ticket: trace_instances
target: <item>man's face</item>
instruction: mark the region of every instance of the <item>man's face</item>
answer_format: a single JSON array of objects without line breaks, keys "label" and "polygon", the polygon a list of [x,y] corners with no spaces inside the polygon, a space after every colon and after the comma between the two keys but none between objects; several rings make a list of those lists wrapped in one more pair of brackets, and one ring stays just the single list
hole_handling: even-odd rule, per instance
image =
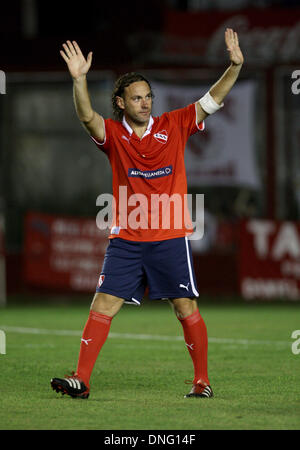
[{"label": "man's face", "polygon": [[150,117],[152,108],[152,96],[150,88],[147,82],[143,81],[139,81],[131,84],[124,89],[124,93],[123,98],[119,97],[119,106],[124,110],[125,118],[129,119],[137,124],[141,125],[149,122]]}]

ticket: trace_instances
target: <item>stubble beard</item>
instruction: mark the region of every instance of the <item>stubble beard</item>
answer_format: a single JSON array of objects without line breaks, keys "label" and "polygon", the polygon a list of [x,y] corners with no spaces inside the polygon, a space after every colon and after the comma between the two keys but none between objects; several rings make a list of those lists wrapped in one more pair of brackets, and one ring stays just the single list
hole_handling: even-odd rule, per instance
[{"label": "stubble beard", "polygon": [[[135,124],[139,126],[143,126],[149,123],[149,121],[151,113],[151,109],[147,112],[147,116],[145,113],[145,118],[139,113],[134,113],[132,114],[127,112],[128,118]],[[143,112],[142,110],[141,112]]]}]

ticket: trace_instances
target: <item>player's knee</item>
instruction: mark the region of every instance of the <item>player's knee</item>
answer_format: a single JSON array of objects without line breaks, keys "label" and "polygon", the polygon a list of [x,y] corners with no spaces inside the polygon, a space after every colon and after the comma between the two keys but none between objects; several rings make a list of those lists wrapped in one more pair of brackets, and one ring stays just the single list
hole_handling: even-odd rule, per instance
[{"label": "player's knee", "polygon": [[112,317],[116,315],[122,306],[124,302],[124,300],[120,298],[107,294],[103,293],[96,293],[93,299],[91,306],[91,310],[107,316]]},{"label": "player's knee", "polygon": [[174,299],[171,301],[173,306],[174,311],[178,318],[182,319],[187,317],[192,314],[196,311],[198,307],[197,302],[196,300],[188,298],[177,298],[179,299]]}]

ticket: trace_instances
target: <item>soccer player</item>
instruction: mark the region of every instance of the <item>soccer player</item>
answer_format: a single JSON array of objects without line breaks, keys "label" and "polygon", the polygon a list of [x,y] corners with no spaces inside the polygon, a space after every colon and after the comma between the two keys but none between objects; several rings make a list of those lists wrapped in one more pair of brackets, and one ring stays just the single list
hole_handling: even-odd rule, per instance
[{"label": "soccer player", "polygon": [[90,390],[90,377],[98,355],[108,336],[112,320],[124,303],[140,304],[147,286],[150,299],[168,299],[183,329],[184,339],[194,366],[194,376],[191,390],[185,397],[213,397],[207,370],[207,331],[205,323],[198,309],[197,300],[198,295],[189,240],[188,236],[192,231],[186,210],[183,199],[187,191],[184,157],[185,144],[189,136],[204,129],[204,119],[221,108],[225,97],[236,82],[243,63],[243,57],[236,32],[231,29],[225,29],[225,40],[231,64],[221,77],[200,100],[183,108],[155,117],[151,116],[153,95],[149,81],[142,75],[135,73],[124,74],[116,82],[112,97],[114,119],[105,119],[92,109],[89,96],[86,77],[92,62],[92,52],[85,58],[76,42],[67,41],[60,52],[67,65],[72,78],[75,108],[79,119],[99,149],[103,150],[109,159],[112,169],[113,178],[114,214],[109,243],[88,318],[82,336],[76,372],[64,378],[52,378],[51,385],[54,390],[73,397],[88,398]]}]

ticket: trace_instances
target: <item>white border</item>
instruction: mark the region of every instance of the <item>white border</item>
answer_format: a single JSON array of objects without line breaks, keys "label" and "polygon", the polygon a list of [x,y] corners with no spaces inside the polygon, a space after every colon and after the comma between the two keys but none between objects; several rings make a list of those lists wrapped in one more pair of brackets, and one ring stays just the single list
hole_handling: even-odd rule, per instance
[{"label": "white border", "polygon": [[189,273],[190,280],[193,293],[195,296],[199,296],[199,294],[197,290],[196,289],[193,277],[193,273],[192,272],[190,256],[188,244],[188,239],[189,238],[185,237],[186,250],[187,256],[188,265]]}]

